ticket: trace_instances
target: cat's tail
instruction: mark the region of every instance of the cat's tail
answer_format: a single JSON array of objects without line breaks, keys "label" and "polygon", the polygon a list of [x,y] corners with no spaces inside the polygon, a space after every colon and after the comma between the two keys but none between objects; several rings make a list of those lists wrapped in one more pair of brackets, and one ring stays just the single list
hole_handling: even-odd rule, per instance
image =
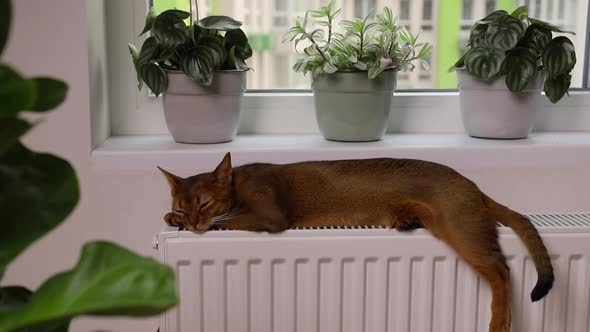
[{"label": "cat's tail", "polygon": [[528,218],[498,203],[484,194],[484,201],[490,213],[497,221],[510,228],[521,238],[531,255],[538,274],[538,280],[530,295],[533,302],[540,300],[546,295],[553,286],[554,278],[554,274],[552,264],[546,248],[538,232]]}]

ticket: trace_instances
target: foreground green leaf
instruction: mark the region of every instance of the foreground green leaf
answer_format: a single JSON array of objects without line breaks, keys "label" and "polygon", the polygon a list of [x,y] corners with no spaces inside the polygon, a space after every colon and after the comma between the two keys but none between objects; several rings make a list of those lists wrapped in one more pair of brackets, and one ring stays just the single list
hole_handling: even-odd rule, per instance
[{"label": "foreground green leaf", "polygon": [[537,73],[537,64],[536,57],[529,51],[523,48],[514,48],[507,56],[504,62],[504,69],[506,73],[506,84],[510,91],[515,92],[519,92],[525,89]]},{"label": "foreground green leaf", "polygon": [[161,264],[152,259],[139,256],[117,245],[105,242],[95,242],[84,245],[79,261],[73,269],[56,275],[46,281],[30,298],[27,304],[8,314],[0,315],[0,332],[15,331],[33,326],[39,326],[60,324],[78,315],[113,316],[130,316],[141,317],[159,314],[177,304],[174,273],[170,267]]},{"label": "foreground green leaf", "polygon": [[215,30],[228,31],[238,29],[242,26],[242,22],[236,20],[230,17],[226,16],[211,16],[201,19],[198,23],[199,26],[208,29]]},{"label": "foreground green leaf", "polygon": [[137,60],[139,65],[151,62],[151,61],[156,59],[160,53],[160,47],[157,41],[156,37],[151,37],[147,38],[143,44]]},{"label": "foreground green leaf", "polygon": [[0,64],[0,117],[7,116],[12,116],[21,111],[30,109],[34,102],[36,97],[36,90],[35,83],[32,81],[24,78],[18,73],[6,65]]},{"label": "foreground green leaf", "polygon": [[502,63],[505,57],[504,51],[496,49],[490,49],[482,47],[472,48],[466,58],[465,61],[466,70],[478,78],[485,81],[490,81],[497,77],[500,72],[502,65]]},{"label": "foreground green leaf", "polygon": [[575,32],[566,30],[552,24],[537,19],[531,18],[529,18],[529,21],[533,24],[535,24],[543,27],[550,30],[550,31],[562,33],[566,33],[570,34],[575,35]]},{"label": "foreground green leaf", "polygon": [[179,46],[186,42],[190,36],[188,36],[188,29],[184,21],[180,18],[173,14],[165,14],[163,13],[155,19],[153,27],[153,32],[156,39],[161,46],[166,49],[171,49]]},{"label": "foreground green leaf", "polygon": [[36,153],[17,143],[0,155],[0,211],[0,220],[2,220],[2,232],[0,232],[0,270],[4,270],[7,265],[31,244],[59,225],[71,212],[77,203],[79,196],[77,179],[74,170],[68,162],[48,154]]},{"label": "foreground green leaf", "polygon": [[535,24],[531,24],[527,29],[524,36],[523,40],[520,42],[525,45],[533,46],[536,51],[540,54],[543,52],[552,39],[552,33],[550,30]]},{"label": "foreground green leaf", "polygon": [[10,0],[0,0],[0,55],[2,54],[8,40],[8,37],[11,24],[12,12],[12,6]]},{"label": "foreground green leaf", "polygon": [[26,133],[32,126],[29,122],[15,117],[6,117],[4,118],[0,117],[0,128],[3,128],[0,132],[0,155],[5,151],[9,149],[18,142],[20,137]]},{"label": "foreground green leaf", "polygon": [[140,36],[148,32],[152,29],[154,22],[157,16],[157,14],[155,9],[156,8],[152,6],[150,9],[146,18],[145,24],[144,28],[141,33]]},{"label": "foreground green leaf", "polygon": [[128,46],[129,51],[132,57],[133,62],[136,72],[137,79],[138,83],[138,90],[142,91],[143,83],[143,79],[141,78],[141,74],[139,62],[139,52],[135,46],[136,45],[134,45],[130,43]]},{"label": "foreground green leaf", "polygon": [[528,17],[528,8],[526,5],[524,6],[519,7],[511,13],[511,16],[515,17],[520,20],[523,20]]},{"label": "foreground green leaf", "polygon": [[32,294],[32,293],[29,289],[22,287],[14,286],[9,287],[4,287],[0,288],[0,317],[14,311],[18,309],[28,302]]},{"label": "foreground green leaf", "polygon": [[36,87],[36,96],[35,101],[30,110],[37,112],[46,112],[54,109],[63,103],[67,97],[68,85],[63,81],[45,77],[32,78],[32,80]]},{"label": "foreground green leaf", "polygon": [[215,61],[214,57],[209,49],[205,47],[197,47],[187,55],[181,59],[181,69],[190,79],[197,83],[205,85],[211,85],[213,78],[213,61]]},{"label": "foreground green leaf", "polygon": [[506,15],[498,18],[491,23],[489,25],[486,31],[485,36],[487,44],[492,47],[504,50],[509,50],[516,46],[519,40],[524,36],[525,30],[524,24],[518,19],[510,15]]}]

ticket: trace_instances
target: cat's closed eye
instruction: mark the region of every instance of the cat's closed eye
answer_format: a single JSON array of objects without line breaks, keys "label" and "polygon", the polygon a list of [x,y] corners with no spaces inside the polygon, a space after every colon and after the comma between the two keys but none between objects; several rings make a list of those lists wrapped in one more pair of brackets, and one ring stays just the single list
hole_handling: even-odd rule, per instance
[{"label": "cat's closed eye", "polygon": [[211,201],[207,201],[207,202],[202,203],[200,207],[200,210],[202,210],[206,208],[206,207],[210,205]]},{"label": "cat's closed eye", "polygon": [[176,209],[174,209],[173,212],[173,214],[177,215],[182,217],[186,215],[186,212],[182,210]]}]

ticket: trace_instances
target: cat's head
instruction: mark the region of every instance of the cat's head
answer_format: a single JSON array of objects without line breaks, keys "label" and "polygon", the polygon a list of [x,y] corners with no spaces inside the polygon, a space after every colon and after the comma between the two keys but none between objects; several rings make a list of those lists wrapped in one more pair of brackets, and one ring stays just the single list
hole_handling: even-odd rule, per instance
[{"label": "cat's head", "polygon": [[164,219],[168,225],[176,227],[182,227],[191,231],[198,232],[204,232],[210,229],[213,224],[213,219],[218,216],[224,215],[230,211],[233,201],[231,156],[228,152],[221,162],[213,172],[200,174],[186,178],[182,178],[171,173],[159,167],[158,168],[165,176],[171,188],[172,200],[172,211],[166,214]]}]

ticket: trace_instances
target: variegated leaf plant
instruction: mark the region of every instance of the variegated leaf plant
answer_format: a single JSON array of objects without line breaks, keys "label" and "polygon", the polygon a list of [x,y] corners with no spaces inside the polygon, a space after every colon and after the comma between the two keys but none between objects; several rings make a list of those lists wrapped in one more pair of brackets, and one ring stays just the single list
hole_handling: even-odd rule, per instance
[{"label": "variegated leaf plant", "polygon": [[[397,19],[390,8],[386,7],[376,15],[373,11],[363,19],[342,20],[338,28],[336,20],[342,10],[335,8],[335,0],[317,10],[308,11],[304,17],[297,20],[294,26],[284,35],[283,42],[294,42],[295,48],[301,55],[292,70],[306,74],[310,73],[315,77],[321,74],[329,74],[337,72],[353,72],[358,71],[367,72],[370,79],[377,77],[384,71],[389,70],[412,71],[416,66],[413,62],[420,61],[423,67],[428,68],[428,62],[424,59],[432,52],[432,46],[428,43],[418,43],[419,34],[413,35],[397,23]],[[301,43],[305,42],[306,46],[301,52],[298,47]],[[342,32],[336,31],[340,27]]]},{"label": "variegated leaf plant", "polygon": [[576,63],[576,57],[574,45],[570,39],[564,36],[553,37],[553,32],[574,34],[551,24],[529,17],[527,6],[521,6],[511,14],[503,10],[495,11],[477,22],[472,26],[467,51],[450,70],[464,68],[471,74],[484,81],[491,81],[504,76],[507,87],[514,92],[523,91],[534,78],[539,70],[544,70],[546,75],[544,87],[544,91],[551,102],[556,103],[567,93],[571,83],[571,72]]}]

